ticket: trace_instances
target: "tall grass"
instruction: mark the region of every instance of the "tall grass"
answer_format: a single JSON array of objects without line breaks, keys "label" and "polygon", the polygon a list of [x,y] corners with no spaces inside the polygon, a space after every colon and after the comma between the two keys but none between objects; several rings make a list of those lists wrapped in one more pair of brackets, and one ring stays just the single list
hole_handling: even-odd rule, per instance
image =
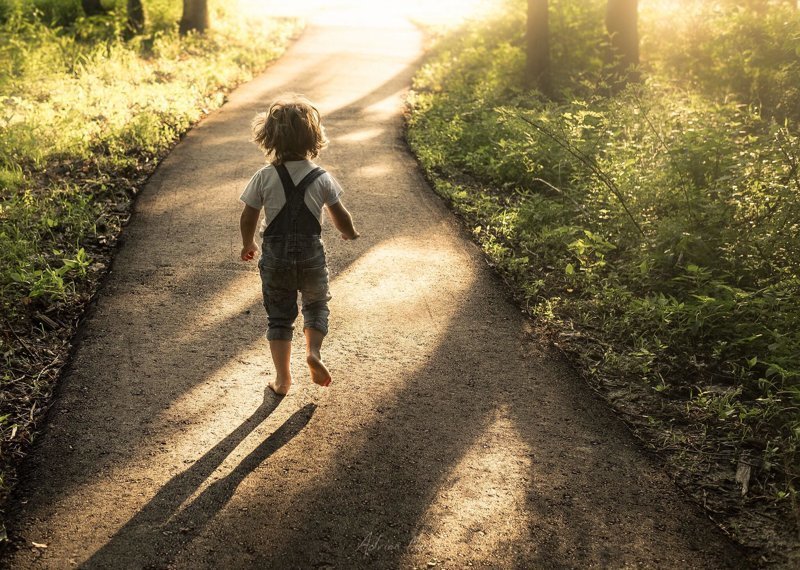
[{"label": "tall grass", "polygon": [[[148,34],[126,41],[114,15],[101,19],[76,18],[67,29],[57,27],[19,7],[7,15],[0,37],[0,190],[4,230],[0,235],[0,250],[4,255],[0,283],[4,313],[15,313],[20,298],[34,298],[47,289],[38,282],[47,278],[53,252],[41,247],[56,231],[70,237],[62,254],[71,257],[79,250],[80,239],[93,231],[97,203],[85,188],[68,186],[66,174],[88,167],[99,173],[124,172],[155,161],[197,120],[223,103],[226,89],[246,80],[281,52],[296,27],[287,22],[254,23],[216,9],[214,30],[206,36],[177,37],[174,3],[161,2],[146,5],[152,24]],[[53,208],[78,221],[71,224],[52,212]]]}]

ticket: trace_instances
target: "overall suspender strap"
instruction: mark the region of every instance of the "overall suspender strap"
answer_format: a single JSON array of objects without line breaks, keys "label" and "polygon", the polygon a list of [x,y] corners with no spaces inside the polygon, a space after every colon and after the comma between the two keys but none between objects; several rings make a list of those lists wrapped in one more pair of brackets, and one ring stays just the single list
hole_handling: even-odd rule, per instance
[{"label": "overall suspender strap", "polygon": [[280,164],[275,167],[283,187],[286,204],[276,218],[265,231],[265,235],[284,235],[291,236],[292,243],[296,242],[295,237],[299,235],[318,235],[322,232],[319,222],[305,204],[305,190],[326,171],[321,168],[317,167],[311,171],[295,186],[285,165]]},{"label": "overall suspender strap", "polygon": [[[304,196],[306,188],[320,176],[325,173],[324,169],[317,167],[312,170],[296,185],[293,182],[287,168],[282,163],[275,168],[278,172],[286,195],[287,187],[297,191],[296,195]],[[289,198],[287,194],[287,202],[288,204]]]}]

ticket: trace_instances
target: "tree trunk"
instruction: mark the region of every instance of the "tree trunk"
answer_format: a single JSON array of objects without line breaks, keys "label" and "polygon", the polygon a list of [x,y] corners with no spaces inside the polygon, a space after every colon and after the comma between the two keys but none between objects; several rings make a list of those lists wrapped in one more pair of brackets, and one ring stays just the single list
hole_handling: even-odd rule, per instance
[{"label": "tree trunk", "polygon": [[536,88],[548,97],[551,90],[550,69],[549,33],[548,10],[548,0],[528,0],[527,28],[526,39],[527,46],[526,77],[527,85],[531,88]]},{"label": "tree trunk", "polygon": [[180,22],[179,29],[180,34],[184,35],[192,30],[202,33],[209,27],[209,17],[207,0],[183,0],[183,14]]},{"label": "tree trunk", "polygon": [[86,16],[91,16],[107,14],[108,13],[107,9],[102,6],[101,0],[81,0],[81,4],[83,9]]},{"label": "tree trunk", "polygon": [[127,0],[127,24],[128,28],[133,35],[144,33],[145,21],[145,14],[141,0]]},{"label": "tree trunk", "polygon": [[615,90],[622,88],[628,81],[638,81],[639,48],[638,25],[638,0],[607,0],[606,25],[609,38],[610,48],[609,58],[614,75],[613,81]]}]

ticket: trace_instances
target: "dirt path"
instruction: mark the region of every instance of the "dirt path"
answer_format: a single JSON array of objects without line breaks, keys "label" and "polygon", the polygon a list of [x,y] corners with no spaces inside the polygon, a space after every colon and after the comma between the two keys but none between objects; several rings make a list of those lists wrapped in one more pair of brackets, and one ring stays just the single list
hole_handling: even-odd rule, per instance
[{"label": "dirt path", "polygon": [[[624,428],[569,370],[526,333],[526,322],[443,205],[426,186],[402,140],[401,101],[420,52],[420,35],[409,25],[358,27],[314,24],[282,60],[261,77],[235,92],[226,106],[194,129],[164,162],[140,198],[110,278],[84,330],[75,358],[14,500],[10,527],[22,546],[4,562],[14,568],[86,568],[400,567],[425,566],[566,567],[585,566],[721,567],[738,565],[737,551],[639,450]],[[264,392],[270,369],[263,333],[265,323],[256,268],[238,262],[238,194],[262,158],[247,140],[249,119],[276,93],[286,90],[302,91],[321,104],[332,142],[322,161],[341,181],[364,238],[349,245],[327,231],[333,292],[331,332],[325,353],[335,378],[331,389],[318,389],[305,378],[301,357],[294,360],[299,382],[282,402]]]}]

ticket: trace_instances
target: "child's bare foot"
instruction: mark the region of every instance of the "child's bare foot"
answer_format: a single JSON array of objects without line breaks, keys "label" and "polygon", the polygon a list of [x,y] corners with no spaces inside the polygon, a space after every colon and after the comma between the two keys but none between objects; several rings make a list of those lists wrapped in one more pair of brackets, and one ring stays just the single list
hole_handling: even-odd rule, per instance
[{"label": "child's bare foot", "polygon": [[276,379],[268,383],[268,387],[274,392],[279,395],[284,396],[287,394],[290,388],[292,380],[291,379],[285,380],[280,378],[276,378]]},{"label": "child's bare foot", "polygon": [[331,382],[331,376],[328,370],[318,355],[311,353],[307,354],[307,361],[311,374],[312,381],[320,386],[327,387]]}]

